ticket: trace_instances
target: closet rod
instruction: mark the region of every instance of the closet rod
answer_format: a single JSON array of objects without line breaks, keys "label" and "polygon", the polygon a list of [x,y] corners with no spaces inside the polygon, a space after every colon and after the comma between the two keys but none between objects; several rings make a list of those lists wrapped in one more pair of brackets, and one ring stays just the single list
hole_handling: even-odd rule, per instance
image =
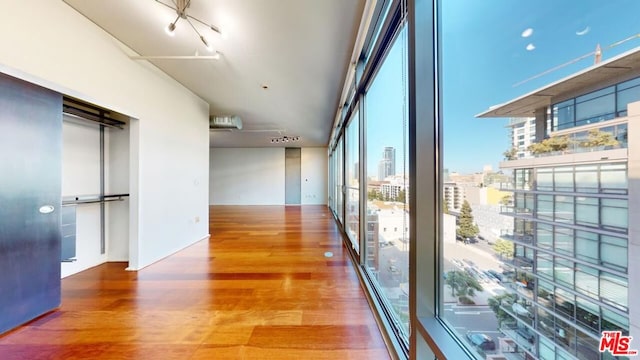
[{"label": "closet rod", "polygon": [[63,111],[63,114],[70,117],[80,120],[86,123],[91,123],[96,125],[99,126],[101,125],[106,127],[113,128],[122,129],[122,127],[115,125],[113,125],[92,120],[76,114],[65,111]]},{"label": "closet rod", "polygon": [[75,199],[69,200],[62,200],[62,206],[73,206],[85,204],[99,203],[103,203],[115,201],[123,201],[125,197],[129,197],[129,194],[117,194],[113,195],[106,195],[101,197],[99,196],[88,198],[75,197]]}]

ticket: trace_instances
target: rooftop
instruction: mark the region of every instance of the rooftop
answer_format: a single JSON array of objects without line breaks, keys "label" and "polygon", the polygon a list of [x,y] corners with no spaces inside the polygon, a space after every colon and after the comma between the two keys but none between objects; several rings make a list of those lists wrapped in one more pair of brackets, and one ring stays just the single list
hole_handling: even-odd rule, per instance
[{"label": "rooftop", "polygon": [[508,117],[533,117],[536,109],[542,108],[551,105],[552,99],[557,97],[580,89],[594,87],[626,73],[637,71],[640,72],[640,47],[639,47],[594,65],[584,70],[569,76],[526,94],[508,102],[490,107],[488,110],[475,116],[483,118]]}]

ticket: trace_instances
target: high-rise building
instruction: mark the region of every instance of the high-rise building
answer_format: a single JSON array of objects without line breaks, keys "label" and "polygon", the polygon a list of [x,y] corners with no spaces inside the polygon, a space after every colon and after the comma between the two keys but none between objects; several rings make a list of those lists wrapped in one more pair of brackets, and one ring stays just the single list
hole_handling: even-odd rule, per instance
[{"label": "high-rise building", "polygon": [[507,188],[513,192],[513,206],[505,207],[504,213],[513,217],[513,231],[502,236],[514,242],[510,292],[502,297],[500,306],[505,315],[500,322],[501,332],[506,336],[499,341],[500,350],[525,359],[613,359],[609,352],[598,352],[602,331],[620,331],[625,335],[640,337],[640,307],[631,305],[640,295],[640,272],[637,268],[640,257],[640,224],[629,219],[640,212],[640,148],[640,100],[640,50],[636,49],[484,112],[480,117],[521,117],[536,125],[534,149],[528,154],[502,162],[499,167],[513,171],[513,182]]},{"label": "high-rise building", "polygon": [[459,186],[459,184],[452,182],[445,182],[443,185],[443,198],[447,205],[447,210],[457,212],[460,210],[465,199],[465,194],[464,187]]},{"label": "high-rise building", "polygon": [[378,180],[382,181],[387,177],[396,174],[395,169],[395,147],[385,147],[383,151],[382,158],[379,163],[378,168]]},{"label": "high-rise building", "polygon": [[535,142],[536,136],[536,126],[535,117],[528,117],[526,118],[510,118],[509,123],[506,125],[509,131],[511,148],[507,151],[511,151],[510,156],[513,159],[518,158],[529,157],[530,155],[528,148],[531,144]]}]

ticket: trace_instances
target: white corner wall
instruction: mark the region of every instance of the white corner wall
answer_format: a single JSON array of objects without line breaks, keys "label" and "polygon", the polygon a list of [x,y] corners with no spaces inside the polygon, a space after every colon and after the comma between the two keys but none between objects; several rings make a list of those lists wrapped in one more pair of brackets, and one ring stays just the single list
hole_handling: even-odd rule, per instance
[{"label": "white corner wall", "polygon": [[285,159],[284,148],[210,148],[210,173],[209,204],[214,205],[282,205],[285,201]]},{"label": "white corner wall", "polygon": [[303,205],[324,205],[328,204],[328,196],[327,192],[328,184],[328,159],[327,148],[323,147],[316,147],[314,148],[302,148],[301,153],[301,201]]},{"label": "white corner wall", "polygon": [[3,49],[0,53],[0,71],[11,75],[133,117],[130,136],[130,234],[129,269],[139,269],[208,236],[208,111],[208,104],[150,64],[129,59],[131,51],[63,2],[46,0],[22,0],[3,3],[3,12],[11,15],[0,22],[0,43]]},{"label": "white corner wall", "polygon": [[[106,152],[105,157],[109,159],[106,165],[106,176],[105,192],[108,194],[126,194],[130,193],[129,187],[130,183],[130,152],[129,148],[130,138],[130,128],[126,127],[123,129],[115,129],[108,132],[108,136],[106,143]],[[130,203],[129,198],[125,197],[123,201],[115,201],[107,203],[106,210],[106,242],[107,261],[116,262],[128,261],[129,257]]]}]

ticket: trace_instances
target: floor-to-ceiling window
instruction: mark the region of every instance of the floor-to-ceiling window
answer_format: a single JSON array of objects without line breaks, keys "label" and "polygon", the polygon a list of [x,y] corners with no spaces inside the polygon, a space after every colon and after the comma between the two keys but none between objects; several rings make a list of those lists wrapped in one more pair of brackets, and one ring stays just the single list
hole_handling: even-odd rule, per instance
[{"label": "floor-to-ceiling window", "polygon": [[[635,62],[640,45],[635,17],[640,3],[633,1],[567,3],[554,1],[518,2],[499,0],[490,3],[471,0],[439,1],[439,88],[441,155],[439,178],[441,203],[438,238],[440,244],[437,317],[443,321],[470,355],[478,358],[541,359],[610,359],[612,354],[598,349],[603,330],[612,329],[630,334],[628,251],[630,201],[627,178],[627,104],[638,98],[634,96],[616,112],[618,92],[640,75],[638,69],[620,67],[622,62]],[[616,169],[615,191],[601,181],[609,176],[608,169]],[[532,127],[531,145],[523,146],[525,134],[523,126]],[[452,199],[451,188],[457,188],[459,199]],[[616,56],[627,59],[608,65]],[[608,75],[614,67],[617,75]]]},{"label": "floor-to-ceiling window", "polygon": [[409,181],[408,157],[407,68],[407,30],[403,27],[398,29],[384,59],[364,96],[366,124],[365,131],[366,142],[367,194],[366,212],[367,218],[367,243],[374,245],[367,247],[365,268],[371,273],[375,285],[380,291],[386,303],[390,305],[390,314],[397,323],[400,334],[406,339],[409,332],[408,295],[410,290],[408,278],[409,262],[409,209],[408,205]]},{"label": "floor-to-ceiling window", "polygon": [[[340,163],[340,152],[344,143],[344,177],[340,178],[339,168],[334,175],[337,184],[344,180],[344,230],[350,242],[362,278],[367,284],[384,324],[385,331],[397,348],[393,349],[403,356],[407,353],[409,337],[409,210],[408,201],[410,195],[408,159],[408,56],[407,33],[402,14],[406,14],[406,8],[397,1],[379,1],[378,11],[373,17],[368,42],[364,45],[353,88],[353,95],[348,97],[337,132],[333,134],[332,143],[337,145],[331,155]],[[340,216],[340,197],[336,199],[335,211]]]},{"label": "floor-to-ceiling window", "polygon": [[334,154],[331,150],[328,155],[328,173],[329,177],[328,182],[328,204],[330,209],[335,209],[335,167]]},{"label": "floor-to-ceiling window", "polygon": [[359,112],[352,116],[346,128],[345,136],[346,140],[345,153],[345,179],[346,183],[345,190],[345,205],[346,209],[345,230],[354,249],[359,253],[360,208],[359,203],[359,199],[360,195],[359,191],[360,187],[359,151],[360,147],[359,140],[359,133],[360,125]]},{"label": "floor-to-ceiling window", "polygon": [[335,210],[339,219],[340,223],[344,225],[344,184],[345,180],[343,174],[344,176],[344,144],[343,137],[340,137],[337,143],[334,154],[336,158],[335,170],[336,178],[335,176],[336,182],[335,190],[336,192],[336,206]]},{"label": "floor-to-ceiling window", "polygon": [[[640,42],[634,20],[640,4],[631,0],[608,2],[588,0],[575,4],[547,0],[531,3],[497,0],[490,3],[470,0],[389,0],[369,41],[374,45],[365,48],[354,87],[356,92],[332,140],[337,160],[345,137],[347,158],[350,154],[348,121],[358,113],[360,130],[359,165],[348,159],[344,171],[364,169],[358,176],[360,253],[355,256],[378,312],[396,341],[407,346],[412,358],[545,359],[613,359],[612,351],[598,348],[603,331],[620,331],[622,336],[632,335],[638,324],[638,313],[632,305],[638,290],[633,267],[638,254],[631,242],[640,229],[628,215],[637,210],[632,174],[636,172],[632,122],[639,114],[628,105],[638,98],[621,96],[639,78]],[[336,182],[344,181],[348,189],[351,176],[336,173]],[[407,8],[408,23],[401,21]],[[351,233],[347,218],[344,232]],[[394,349],[402,356],[402,345]],[[640,348],[634,341],[630,349]]]}]

